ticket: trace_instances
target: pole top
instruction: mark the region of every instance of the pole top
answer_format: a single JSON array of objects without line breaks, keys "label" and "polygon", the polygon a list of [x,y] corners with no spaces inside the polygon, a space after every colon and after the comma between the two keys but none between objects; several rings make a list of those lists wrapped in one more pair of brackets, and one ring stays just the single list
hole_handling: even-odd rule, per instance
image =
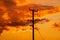
[{"label": "pole top", "polygon": [[38,9],[33,8],[29,8],[30,11],[38,12]]}]

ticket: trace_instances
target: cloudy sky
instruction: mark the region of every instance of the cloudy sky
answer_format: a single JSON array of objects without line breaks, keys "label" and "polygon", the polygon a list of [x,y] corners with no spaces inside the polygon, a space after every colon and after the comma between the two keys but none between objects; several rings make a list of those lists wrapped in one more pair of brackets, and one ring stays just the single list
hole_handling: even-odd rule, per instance
[{"label": "cloudy sky", "polygon": [[9,0],[1,0],[0,3],[2,1],[6,2],[3,4],[10,3],[9,1],[12,1],[13,1],[18,5],[30,4],[40,4],[47,5],[58,6],[60,5],[60,0],[11,0],[7,1]]},{"label": "cloudy sky", "polygon": [[60,5],[60,0],[21,0],[22,2],[25,1],[27,3],[34,3],[46,5],[52,5],[56,6]]},{"label": "cloudy sky", "polygon": [[60,0],[33,0],[35,1],[30,0],[31,3],[36,3],[46,5],[56,5],[56,6],[60,5]]}]

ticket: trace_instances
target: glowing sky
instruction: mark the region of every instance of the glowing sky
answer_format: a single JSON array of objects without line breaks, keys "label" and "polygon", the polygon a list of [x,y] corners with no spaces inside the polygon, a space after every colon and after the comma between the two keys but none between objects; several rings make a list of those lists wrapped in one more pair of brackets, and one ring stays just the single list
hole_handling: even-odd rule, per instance
[{"label": "glowing sky", "polygon": [[44,4],[49,5],[60,5],[60,0],[36,0],[32,2],[35,3]]},{"label": "glowing sky", "polygon": [[[59,32],[60,28],[60,27],[54,29],[52,25],[54,23],[60,19],[57,18],[60,18],[60,11],[59,14],[58,13],[57,11],[57,13],[58,15],[46,16],[45,17],[51,20],[49,21],[51,22],[46,23],[48,22],[42,23],[44,24],[37,23],[36,26],[41,28],[39,29],[41,33],[40,35],[36,29],[35,32],[35,40],[42,40],[41,36],[42,34],[42,37],[46,40],[60,40],[60,30]],[[29,31],[25,31],[25,32],[18,30],[20,31],[16,31],[16,28],[10,28],[12,29],[8,31],[8,32],[4,30],[3,34],[2,35],[1,37],[0,35],[0,40],[6,40],[4,39],[9,40],[32,40],[32,31],[27,29]],[[60,5],[60,0],[16,0],[18,1],[14,0],[15,1],[17,6],[21,5],[30,4],[39,4],[43,5],[41,4],[45,5],[49,5],[56,6]],[[54,14],[56,14],[55,12]],[[11,5],[10,4],[10,6],[11,6]],[[3,15],[3,17],[4,17],[4,16]],[[39,18],[40,18],[40,17],[39,16]],[[57,20],[56,21],[56,19],[57,19]]]},{"label": "glowing sky", "polygon": [[[38,4],[49,5],[54,5],[55,6],[60,5],[60,0],[26,0],[28,3],[34,3]],[[22,1],[23,2],[25,0]]]}]

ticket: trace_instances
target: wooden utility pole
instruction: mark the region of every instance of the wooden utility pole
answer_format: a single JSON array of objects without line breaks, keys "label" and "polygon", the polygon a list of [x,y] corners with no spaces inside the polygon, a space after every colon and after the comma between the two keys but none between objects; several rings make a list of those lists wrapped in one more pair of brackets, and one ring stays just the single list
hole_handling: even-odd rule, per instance
[{"label": "wooden utility pole", "polygon": [[38,12],[39,11],[34,9],[30,9],[28,10],[32,11],[32,40],[34,40],[34,12]]}]

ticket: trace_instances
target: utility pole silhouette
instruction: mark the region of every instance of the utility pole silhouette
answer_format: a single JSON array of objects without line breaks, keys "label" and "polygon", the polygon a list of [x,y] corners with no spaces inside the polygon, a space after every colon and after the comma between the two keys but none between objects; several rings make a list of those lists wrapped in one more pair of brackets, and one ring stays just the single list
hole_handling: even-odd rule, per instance
[{"label": "utility pole silhouette", "polygon": [[34,40],[34,13],[37,12],[38,12],[38,10],[32,9],[29,8],[30,11],[32,11],[32,34],[33,32],[32,37],[33,35],[32,40]]}]

